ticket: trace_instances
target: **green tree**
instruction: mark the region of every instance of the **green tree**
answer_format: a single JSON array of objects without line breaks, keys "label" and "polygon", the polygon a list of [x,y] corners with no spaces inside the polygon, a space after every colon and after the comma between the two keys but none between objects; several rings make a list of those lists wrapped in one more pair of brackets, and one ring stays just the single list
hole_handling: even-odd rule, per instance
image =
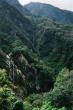
[{"label": "green tree", "polygon": [[14,104],[13,110],[24,110],[23,102],[21,101],[16,101]]},{"label": "green tree", "polygon": [[72,110],[73,106],[73,71],[68,72],[70,71],[69,70],[65,68],[59,73],[59,77],[58,75],[57,80],[56,82],[53,90],[51,94],[51,98],[52,104],[58,107],[65,107],[69,110]]}]

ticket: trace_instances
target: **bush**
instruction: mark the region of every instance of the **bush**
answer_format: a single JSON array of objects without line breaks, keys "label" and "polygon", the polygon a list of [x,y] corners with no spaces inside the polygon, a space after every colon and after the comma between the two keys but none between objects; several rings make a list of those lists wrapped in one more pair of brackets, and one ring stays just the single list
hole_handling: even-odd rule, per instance
[{"label": "bush", "polygon": [[8,79],[7,74],[5,69],[0,69],[0,84],[1,86],[5,85],[8,81]]},{"label": "bush", "polygon": [[0,88],[0,110],[10,110],[11,104],[10,100],[8,98],[10,95],[10,90],[8,88],[2,87],[4,88]]},{"label": "bush", "polygon": [[26,101],[24,102],[25,110],[32,110],[33,107],[32,106],[29,101]]},{"label": "bush", "polygon": [[52,104],[58,107],[64,107],[65,106],[68,110],[72,110],[73,104],[73,71],[70,71],[70,73],[67,69],[63,69],[60,73],[58,77],[53,90],[51,94],[51,100]]},{"label": "bush", "polygon": [[49,103],[51,102],[47,103],[49,102],[44,102],[46,103],[42,106],[41,110],[65,110],[65,108],[64,107],[59,109],[59,108],[54,107]]},{"label": "bush", "polygon": [[16,101],[14,104],[13,110],[24,110],[23,102],[21,101]]}]

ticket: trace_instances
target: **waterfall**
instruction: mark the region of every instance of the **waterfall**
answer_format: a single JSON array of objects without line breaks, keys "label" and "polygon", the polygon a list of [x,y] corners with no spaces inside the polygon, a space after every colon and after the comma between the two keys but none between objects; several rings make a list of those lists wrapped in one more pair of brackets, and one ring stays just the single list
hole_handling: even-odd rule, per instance
[{"label": "waterfall", "polygon": [[39,91],[40,89],[39,81],[37,73],[37,71],[38,70],[34,69],[35,74],[35,78],[36,90]]},{"label": "waterfall", "polygon": [[11,57],[11,53],[7,55],[6,56],[6,62],[10,70],[9,77],[12,82],[15,83],[15,72],[17,71],[17,67]]}]

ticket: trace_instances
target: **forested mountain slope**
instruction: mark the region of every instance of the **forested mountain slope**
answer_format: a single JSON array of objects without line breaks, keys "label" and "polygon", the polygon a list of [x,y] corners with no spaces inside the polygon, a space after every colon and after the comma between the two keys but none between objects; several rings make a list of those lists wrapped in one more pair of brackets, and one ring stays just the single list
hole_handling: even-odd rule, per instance
[{"label": "forested mountain slope", "polygon": [[[31,40],[28,39],[32,37],[32,35],[34,28],[34,24],[32,24],[32,22],[28,19],[26,17],[22,17],[24,16],[17,10],[13,7],[8,4],[9,3],[2,1],[4,0],[0,0],[0,33],[2,37],[1,40],[5,41],[4,42],[5,45],[7,41],[7,45],[9,45],[10,43],[11,47],[15,45],[12,45],[12,43],[15,44],[14,41],[17,42],[18,42],[19,45],[25,44],[26,46],[27,44],[31,47],[32,46],[31,41]],[[3,45],[3,41],[2,43],[1,47]],[[6,37],[3,37],[4,36]]]},{"label": "forested mountain slope", "polygon": [[30,12],[25,8],[23,8],[23,7],[19,2],[18,0],[3,0],[14,7],[18,10],[20,11],[20,13],[24,16],[31,16]]},{"label": "forested mountain slope", "polygon": [[[17,70],[20,70],[21,72],[21,77],[25,78],[24,77],[26,76],[25,81],[23,79],[22,86],[26,80],[27,84],[23,87],[23,85],[22,87],[24,94],[27,94],[32,93],[38,91],[44,91],[49,90],[52,85],[53,87],[53,78],[51,81],[47,77],[53,77],[49,75],[48,72],[50,73],[52,70],[47,71],[46,77],[45,75],[45,74],[40,71],[44,70],[47,69],[47,65],[46,64],[44,69],[44,62],[40,60],[37,54],[33,53],[33,50],[35,53],[36,49],[34,47],[33,39],[35,32],[37,26],[35,25],[34,21],[30,20],[25,17],[22,16],[22,14],[20,14],[18,10],[11,6],[6,2],[2,1],[0,1],[1,8],[0,13],[1,11],[1,15],[0,22],[1,20],[0,27],[0,42],[1,48],[0,46],[1,52],[0,51],[1,57],[0,61],[1,59],[0,67],[3,68],[3,67],[7,69],[9,72],[9,70],[12,66],[11,74],[12,72],[12,75],[15,70],[15,74],[14,77],[16,77],[11,79],[16,85],[18,81],[14,81],[14,79],[17,80],[16,75],[17,77]],[[45,86],[48,86],[48,89],[47,87],[45,88],[44,81],[49,81],[51,82],[50,83],[50,86],[49,84]],[[42,78],[43,82],[41,82],[42,84],[40,84],[40,80],[41,81],[40,78]],[[47,78],[44,80],[43,77]],[[39,69],[40,66],[40,70]],[[43,85],[44,87],[42,87]],[[25,87],[25,91],[24,89]],[[30,93],[29,91],[30,89]],[[26,73],[28,74],[25,74]]]},{"label": "forested mountain slope", "polygon": [[[41,17],[29,15],[29,17],[27,17],[28,15],[28,11],[23,14],[20,10],[20,6],[16,0],[11,1],[9,0],[0,0],[0,69],[0,110],[67,110],[73,110],[73,58],[73,25],[71,24],[64,24],[60,22],[57,22],[47,18],[48,17]],[[70,21],[67,23],[71,23]]]},{"label": "forested mountain slope", "polygon": [[[51,21],[52,20],[43,19],[39,19],[41,20],[37,20],[38,26],[38,33],[36,35],[35,42],[35,46],[38,53],[40,57],[44,59],[46,62],[47,60],[49,64],[52,64],[50,65],[56,68],[56,66],[58,70],[59,68],[59,67],[63,66],[67,66],[70,70],[71,69],[73,68],[72,63],[73,65],[72,61],[73,55],[72,53],[73,49],[73,26],[71,25],[66,24],[66,25]],[[40,38],[39,36],[40,34]]]}]

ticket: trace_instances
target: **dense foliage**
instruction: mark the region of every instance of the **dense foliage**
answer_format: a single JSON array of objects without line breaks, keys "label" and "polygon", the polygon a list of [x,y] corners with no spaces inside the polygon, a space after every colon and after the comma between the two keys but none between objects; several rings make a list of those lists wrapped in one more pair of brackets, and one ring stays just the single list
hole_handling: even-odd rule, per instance
[{"label": "dense foliage", "polygon": [[[73,25],[59,23],[46,18],[29,16],[25,16],[21,13],[22,7],[20,7],[21,11],[17,10],[20,5],[16,7],[14,3],[18,2],[7,0],[0,0],[0,110],[73,110],[73,51]],[[27,11],[26,15],[28,15],[29,12]],[[10,3],[13,3],[11,6]]]}]

